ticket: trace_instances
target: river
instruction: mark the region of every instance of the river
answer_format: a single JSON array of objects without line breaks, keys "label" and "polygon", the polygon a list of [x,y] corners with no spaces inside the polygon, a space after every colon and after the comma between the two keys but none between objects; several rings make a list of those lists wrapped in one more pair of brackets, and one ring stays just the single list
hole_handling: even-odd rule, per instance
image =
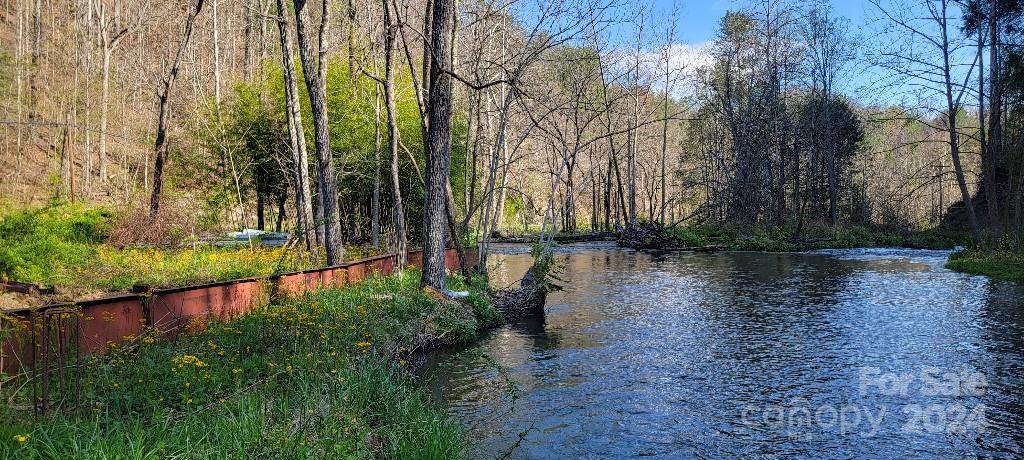
[{"label": "river", "polygon": [[[565,458],[884,457],[1024,456],[1024,291],[1015,284],[955,273],[942,268],[949,252],[896,249],[863,249],[789,253],[649,254],[594,243],[559,246],[564,291],[549,295],[545,318],[503,326],[469,347],[440,354],[426,368],[425,380],[436,396],[467,428],[476,458]],[[525,246],[500,246],[493,257],[492,283],[501,287],[521,275],[531,262]]]}]

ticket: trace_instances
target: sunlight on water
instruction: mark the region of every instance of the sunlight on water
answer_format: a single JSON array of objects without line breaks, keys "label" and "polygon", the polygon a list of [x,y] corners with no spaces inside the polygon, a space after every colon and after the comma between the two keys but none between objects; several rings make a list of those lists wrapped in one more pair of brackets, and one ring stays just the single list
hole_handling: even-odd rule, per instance
[{"label": "sunlight on water", "polygon": [[[516,458],[725,457],[734,456],[943,457],[973,455],[1024,456],[1024,334],[1024,292],[1019,286],[955,273],[941,268],[949,252],[896,249],[833,250],[794,254],[737,253],[652,255],[595,243],[561,246],[558,251],[565,264],[565,291],[550,295],[545,321],[529,321],[500,328],[472,347],[439,355],[426,371],[432,390],[468,428],[481,458],[503,455],[528,431],[512,455]],[[495,248],[493,284],[503,287],[521,276],[530,263],[528,247],[511,245]],[[513,403],[506,374],[515,384],[519,397]]]}]

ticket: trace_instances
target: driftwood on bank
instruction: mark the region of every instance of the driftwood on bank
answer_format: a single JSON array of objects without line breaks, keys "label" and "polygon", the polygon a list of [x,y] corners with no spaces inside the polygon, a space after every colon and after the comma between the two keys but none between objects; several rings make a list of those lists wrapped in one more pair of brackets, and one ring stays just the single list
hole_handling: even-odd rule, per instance
[{"label": "driftwood on bank", "polygon": [[657,223],[649,222],[642,222],[634,226],[621,231],[617,240],[618,246],[641,250],[664,251],[718,252],[728,249],[726,246],[720,245],[688,246],[680,245],[679,239],[670,231],[671,226],[665,227]]},{"label": "driftwood on bank", "polygon": [[621,247],[627,247],[635,249],[661,249],[670,248],[678,245],[677,238],[666,228],[660,224],[649,222],[640,222],[635,225],[626,228],[621,231],[617,240],[617,244]]},{"label": "driftwood on bank", "polygon": [[[617,237],[616,233],[612,232],[591,232],[589,233],[562,234],[552,235],[552,240],[558,243],[592,242],[595,241],[615,241]],[[498,243],[536,243],[540,239],[539,235],[533,235],[513,236],[495,232],[492,236],[491,242]]]}]

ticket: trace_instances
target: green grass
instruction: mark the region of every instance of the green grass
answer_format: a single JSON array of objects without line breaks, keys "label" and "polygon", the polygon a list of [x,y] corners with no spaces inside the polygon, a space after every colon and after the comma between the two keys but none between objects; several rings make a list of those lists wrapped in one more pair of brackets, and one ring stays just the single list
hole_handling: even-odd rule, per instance
[{"label": "green grass", "polygon": [[993,250],[969,249],[953,253],[948,259],[946,267],[956,271],[978,275],[985,275],[997,279],[1013,281],[1019,283],[1024,283],[1024,252],[1008,250]]},{"label": "green grass", "polygon": [[[248,246],[224,248],[201,244],[176,247],[121,248],[106,243],[106,236],[117,221],[116,214],[106,209],[71,203],[55,203],[42,207],[6,211],[0,218],[0,279],[58,287],[58,292],[68,297],[79,297],[97,292],[124,291],[138,284],[156,287],[165,287],[261,276],[324,266],[322,254],[302,251]],[[363,257],[375,253],[367,248],[346,247],[348,258]]]},{"label": "green grass", "polygon": [[0,277],[25,282],[40,282],[48,279],[57,267],[87,264],[95,256],[95,247],[102,242],[112,223],[111,214],[107,210],[72,204],[55,205],[7,212],[0,218],[0,264]]},{"label": "green grass", "polygon": [[[173,342],[158,341],[150,331],[130,344],[116,347],[105,356],[89,358],[83,373],[81,392],[83,404],[73,415],[51,415],[33,423],[29,414],[5,408],[0,421],[0,457],[9,458],[315,458],[458,458],[466,455],[461,426],[440,411],[414,383],[406,369],[409,357],[419,349],[473,339],[497,314],[479,290],[483,280],[472,281],[471,305],[434,300],[418,288],[419,273],[409,270],[400,276],[376,277],[346,289],[322,291],[278,305],[268,306],[228,322],[207,324],[201,331],[186,333]],[[451,288],[461,288],[461,281],[451,280]]]}]

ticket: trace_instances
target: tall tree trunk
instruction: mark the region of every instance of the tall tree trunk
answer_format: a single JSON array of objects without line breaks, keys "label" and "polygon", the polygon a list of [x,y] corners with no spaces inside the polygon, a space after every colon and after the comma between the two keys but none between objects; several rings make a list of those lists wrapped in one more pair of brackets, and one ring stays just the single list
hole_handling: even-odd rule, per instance
[{"label": "tall tree trunk", "polygon": [[218,6],[219,0],[212,0],[212,33],[214,57],[214,92],[218,113],[221,100],[221,86],[222,79],[221,74],[219,28]]},{"label": "tall tree trunk", "polygon": [[256,228],[259,230],[265,230],[265,196],[261,191],[257,190],[257,223]]},{"label": "tall tree trunk", "polygon": [[375,85],[374,102],[374,166],[373,187],[371,199],[371,245],[375,248],[380,246],[380,234],[381,228],[380,224],[381,192],[381,131],[380,127],[381,121],[381,108],[380,104],[381,96],[381,85]]},{"label": "tall tree trunk", "polygon": [[395,97],[394,52],[396,38],[395,31],[388,0],[382,0],[385,32],[385,67],[384,90],[385,107],[387,118],[387,148],[390,155],[390,178],[392,197],[392,213],[395,229],[396,246],[395,251],[397,255],[399,270],[404,269],[407,262],[407,237],[404,210],[399,171],[399,132],[397,124],[397,114]]},{"label": "tall tree trunk", "polygon": [[105,40],[103,47],[102,76],[101,91],[100,137],[99,144],[100,166],[99,170],[100,180],[101,184],[106,184],[108,180],[108,163],[107,142],[109,91],[109,82],[111,55],[113,50]]},{"label": "tall tree trunk", "polygon": [[39,78],[39,67],[42,50],[42,0],[33,0],[32,27],[31,65],[32,69],[29,73],[28,78],[29,95],[28,93],[29,112],[28,117],[30,121],[35,121],[38,117],[38,100],[39,90],[38,86]]},{"label": "tall tree trunk", "polygon": [[337,192],[335,170],[330,144],[328,117],[326,109],[327,31],[330,21],[329,0],[323,0],[316,49],[310,36],[308,0],[294,0],[296,24],[300,58],[305,81],[310,100],[314,127],[314,137],[317,160],[317,170],[318,194],[322,216],[323,239],[328,265],[335,265],[341,262],[344,256],[344,250],[341,244],[340,215],[337,199]]},{"label": "tall tree trunk", "polygon": [[159,111],[155,145],[155,162],[153,178],[153,187],[150,199],[150,215],[154,216],[158,213],[161,199],[163,182],[163,175],[168,148],[166,134],[168,119],[168,104],[170,94],[177,76],[181,59],[190,42],[193,33],[195,21],[203,6],[205,0],[196,0],[186,20],[184,33],[168,75],[164,80],[162,89],[159,95]]},{"label": "tall tree trunk", "polygon": [[306,244],[306,248],[322,245],[321,234],[314,223],[310,185],[308,157],[299,101],[297,84],[292,57],[291,43],[286,16],[287,9],[284,0],[276,0],[278,11],[277,21],[282,55],[282,73],[285,92],[286,114],[289,138],[289,144],[292,155],[295,193],[296,221],[296,233]]},{"label": "tall tree trunk", "polygon": [[1001,225],[1002,215],[999,208],[1000,200],[1005,198],[1009,184],[1001,184],[1002,178],[999,172],[1002,161],[1002,147],[1003,135],[1001,119],[1002,113],[1002,68],[999,50],[999,19],[998,4],[997,0],[991,0],[989,7],[988,27],[989,39],[989,66],[990,80],[988,133],[988,140],[986,148],[984,171],[986,175],[986,199],[988,203],[990,220],[989,224],[994,234],[994,242],[1002,231]]},{"label": "tall tree trunk", "polygon": [[440,289],[445,288],[445,265],[444,248],[447,214],[447,195],[450,169],[451,141],[450,121],[451,117],[451,76],[447,73],[450,60],[450,27],[453,11],[453,0],[433,0],[430,47],[432,51],[432,60],[429,73],[428,112],[429,125],[427,140],[425,179],[423,265],[422,285]]}]

